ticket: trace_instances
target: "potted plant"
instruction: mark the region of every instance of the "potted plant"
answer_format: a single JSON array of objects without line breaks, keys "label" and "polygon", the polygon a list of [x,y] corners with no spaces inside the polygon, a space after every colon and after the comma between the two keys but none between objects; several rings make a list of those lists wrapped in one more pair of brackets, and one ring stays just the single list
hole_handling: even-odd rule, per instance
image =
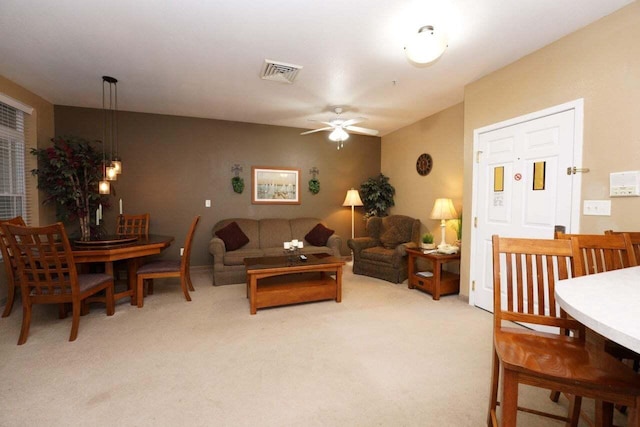
[{"label": "potted plant", "polygon": [[108,196],[99,195],[98,184],[102,176],[102,169],[103,153],[99,151],[88,141],[80,138],[70,137],[57,137],[52,139],[53,145],[47,148],[32,149],[30,153],[38,157],[38,168],[31,171],[33,175],[38,175],[38,188],[47,194],[42,204],[56,204],[56,216],[60,221],[78,220],[82,240],[89,240],[91,232],[91,218],[101,204],[104,208],[108,208]]},{"label": "potted plant", "polygon": [[424,234],[423,233],[421,241],[422,239],[421,247],[424,249],[433,249],[435,248],[434,239],[433,235],[428,232]]},{"label": "potted plant", "polygon": [[395,189],[389,182],[389,178],[381,173],[376,177],[372,177],[360,185],[360,193],[365,210],[365,219],[374,216],[384,217],[388,215],[388,209],[396,204],[394,202]]},{"label": "potted plant", "polygon": [[461,247],[462,229],[462,215],[461,213],[458,219],[456,219],[452,220],[452,228],[455,230],[456,234],[456,241],[454,242],[454,246]]}]

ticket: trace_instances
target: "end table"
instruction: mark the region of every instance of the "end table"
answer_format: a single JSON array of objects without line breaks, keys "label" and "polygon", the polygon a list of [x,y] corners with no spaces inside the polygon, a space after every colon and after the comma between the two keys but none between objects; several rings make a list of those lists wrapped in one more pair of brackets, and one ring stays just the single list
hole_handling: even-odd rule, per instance
[{"label": "end table", "polygon": [[[454,261],[460,261],[460,253],[450,254],[442,254],[435,252],[425,253],[421,250],[415,249],[407,249],[408,259],[408,285],[409,289],[417,288],[432,295],[434,300],[439,300],[441,295],[455,294],[459,293],[460,275],[442,270],[443,264]],[[415,265],[418,258],[426,259],[432,262],[433,268],[432,277],[427,277],[419,275]]]}]

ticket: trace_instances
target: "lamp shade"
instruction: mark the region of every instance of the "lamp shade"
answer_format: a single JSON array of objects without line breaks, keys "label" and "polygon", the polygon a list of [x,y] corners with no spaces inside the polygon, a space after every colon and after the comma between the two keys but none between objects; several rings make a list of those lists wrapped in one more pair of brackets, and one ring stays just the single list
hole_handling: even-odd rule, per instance
[{"label": "lamp shade", "polygon": [[457,213],[454,207],[451,199],[445,198],[439,198],[435,201],[430,217],[432,219],[444,220],[457,218]]},{"label": "lamp shade", "polygon": [[347,193],[345,199],[343,203],[343,206],[363,206],[363,203],[360,197],[358,190],[351,188]]},{"label": "lamp shade", "polygon": [[447,47],[447,38],[444,32],[440,30],[436,31],[433,26],[428,25],[420,28],[417,34],[409,41],[405,47],[405,52],[409,60],[415,63],[422,64],[427,64],[436,60],[442,55]]}]

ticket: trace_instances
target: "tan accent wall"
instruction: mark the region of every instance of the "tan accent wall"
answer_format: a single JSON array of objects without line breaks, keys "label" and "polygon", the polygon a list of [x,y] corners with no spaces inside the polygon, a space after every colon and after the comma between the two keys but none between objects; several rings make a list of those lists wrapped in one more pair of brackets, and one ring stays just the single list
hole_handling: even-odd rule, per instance
[{"label": "tan accent wall", "polygon": [[[583,164],[578,166],[590,168],[590,172],[582,176],[581,199],[609,199],[609,173],[640,169],[640,24],[640,2],[634,3],[503,68],[466,86],[464,108],[464,210],[471,213],[472,191],[473,131],[478,128],[584,97],[585,112],[584,125]],[[602,233],[605,229],[640,230],[640,222],[636,213],[640,211],[640,198],[612,198],[612,216],[581,216],[579,233]],[[463,249],[461,294],[469,296],[469,278],[470,252]],[[464,223],[463,241],[469,241],[471,220]]]},{"label": "tan accent wall", "polygon": [[[462,188],[464,107],[462,103],[456,105],[385,136],[382,139],[382,172],[390,178],[390,182],[396,189],[395,206],[390,213],[407,215],[415,218],[419,218],[422,224],[422,233],[429,231],[434,235],[435,242],[439,243],[441,239],[440,221],[428,218],[437,198],[451,198],[459,214],[462,208]],[[430,154],[433,160],[432,172],[425,176],[419,175],[416,169],[416,162],[419,156],[424,153]],[[446,232],[447,243],[453,243],[456,238],[454,229],[447,225]]]},{"label": "tan accent wall", "polygon": [[[31,130],[29,138],[34,140],[38,147],[46,146],[50,139],[54,134],[54,109],[52,104],[39,96],[5,78],[0,75],[0,92],[22,103],[34,108],[30,123],[36,123],[35,128]],[[47,223],[54,218],[54,209],[42,208],[39,201],[41,198],[37,191],[37,179],[28,174],[26,183],[36,197],[31,208],[33,216],[31,223],[34,225]],[[4,265],[0,261],[0,304],[6,301],[7,291],[7,280]],[[29,165],[29,161],[32,158],[27,158],[27,168]],[[13,311],[21,309],[14,307]]]},{"label": "tan accent wall", "polygon": [[[196,214],[202,217],[196,233],[192,254],[192,264],[196,266],[213,264],[208,249],[212,226],[219,220],[232,217],[267,218],[319,217],[343,238],[342,254],[348,255],[346,240],[351,234],[351,209],[342,206],[347,190],[352,187],[359,188],[360,183],[380,171],[380,138],[352,134],[340,151],[328,140],[326,132],[300,136],[301,129],[235,122],[120,111],[118,116],[119,138],[119,153],[123,160],[123,173],[115,184],[116,194],[112,199],[114,207],[103,215],[108,230],[115,228],[118,200],[122,198],[125,213],[151,213],[151,232],[176,236],[175,244],[166,252],[166,256],[177,258],[191,220]],[[251,203],[251,166],[284,167],[300,168],[301,174],[301,204],[288,206],[256,205]],[[72,135],[92,139],[102,139],[102,110],[61,106],[55,106],[56,135]],[[246,188],[242,194],[233,193],[231,184],[233,164],[240,164]],[[308,182],[312,177],[309,171],[314,166],[319,169],[320,193],[314,195],[308,191]],[[356,209],[356,233],[363,233],[361,209]],[[212,200],[212,208],[205,208],[205,199]]]}]

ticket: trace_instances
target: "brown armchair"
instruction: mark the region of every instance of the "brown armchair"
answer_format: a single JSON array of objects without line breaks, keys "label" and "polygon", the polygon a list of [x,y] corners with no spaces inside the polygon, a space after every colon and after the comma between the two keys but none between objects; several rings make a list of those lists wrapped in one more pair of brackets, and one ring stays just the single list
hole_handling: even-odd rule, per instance
[{"label": "brown armchair", "polygon": [[366,228],[368,237],[349,239],[347,243],[353,252],[353,273],[370,276],[396,283],[402,283],[408,276],[408,270],[406,248],[419,248],[420,226],[420,220],[402,215],[392,215],[387,217],[372,217],[367,220]]}]

